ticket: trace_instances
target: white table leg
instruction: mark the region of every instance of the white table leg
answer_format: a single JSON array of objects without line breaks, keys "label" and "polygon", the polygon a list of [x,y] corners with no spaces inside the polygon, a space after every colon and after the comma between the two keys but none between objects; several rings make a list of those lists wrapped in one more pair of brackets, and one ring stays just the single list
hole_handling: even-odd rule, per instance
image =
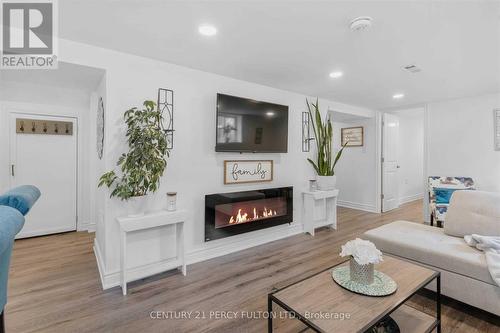
[{"label": "white table leg", "polygon": [[126,274],[126,232],[122,230],[121,235],[121,283],[122,291],[123,295],[127,295]]},{"label": "white table leg", "polygon": [[335,229],[335,231],[337,227],[336,218],[336,197],[331,197],[333,198],[328,198],[326,202],[325,201],[326,211],[326,220],[331,229]]},{"label": "white table leg", "polygon": [[332,217],[333,222],[332,226],[332,230],[333,229],[337,230],[337,197],[335,197],[333,198]]},{"label": "white table leg", "polygon": [[307,232],[306,214],[306,196],[303,192],[302,194],[302,203],[303,205],[301,215],[301,220],[303,225],[304,231],[305,232]]},{"label": "white table leg", "polygon": [[312,198],[310,196],[306,195],[305,197],[304,195],[304,212],[303,216],[304,216],[303,220],[304,226],[305,231],[311,235],[312,236],[314,236],[315,232],[314,225],[314,202]]},{"label": "white table leg", "polygon": [[184,239],[184,223],[180,223],[176,224],[176,234],[177,252],[177,256],[181,263],[181,271],[184,276],[187,274],[185,258]]},{"label": "white table leg", "polygon": [[303,225],[304,231],[305,232],[307,233],[308,231],[308,227],[306,219],[306,196],[303,192],[302,196],[302,200],[303,206],[301,214],[301,220]]}]

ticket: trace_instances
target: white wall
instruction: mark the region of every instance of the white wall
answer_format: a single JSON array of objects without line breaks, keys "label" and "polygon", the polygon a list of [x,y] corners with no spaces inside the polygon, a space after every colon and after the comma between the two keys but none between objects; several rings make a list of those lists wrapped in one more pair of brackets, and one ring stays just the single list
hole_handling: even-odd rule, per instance
[{"label": "white wall", "polygon": [[2,166],[0,174],[0,194],[10,188],[10,175],[8,171],[10,163],[9,154],[9,116],[10,112],[61,116],[67,116],[77,118],[79,130],[78,135],[78,191],[77,195],[78,209],[78,230],[85,230],[92,228],[93,220],[90,214],[90,191],[86,185],[90,180],[89,170],[90,166],[88,151],[90,142],[89,133],[89,111],[90,95],[87,91],[37,84],[24,83],[11,81],[0,81],[0,139],[5,144],[0,145],[0,165]]},{"label": "white wall", "polygon": [[475,181],[478,190],[500,192],[500,151],[494,151],[494,144],[493,109],[500,108],[500,94],[492,94],[471,98],[467,98],[428,104],[429,148],[429,175],[444,176],[471,176]]},{"label": "white wall", "polygon": [[345,147],[343,154],[336,167],[335,173],[337,177],[337,186],[340,191],[339,195],[338,204],[345,207],[364,210],[373,212],[377,212],[376,201],[377,190],[376,173],[376,137],[375,118],[369,119],[362,119],[345,122],[333,122],[335,132],[334,145],[338,151],[341,141],[341,128],[362,126],[364,130],[364,145],[361,147]]},{"label": "white wall", "polygon": [[398,190],[399,188],[399,200],[400,204],[423,198],[424,188],[424,175],[424,108],[413,108],[411,109],[400,110],[391,113],[399,117],[398,161],[400,166],[398,177],[399,181]]},{"label": "white wall", "polygon": [[87,184],[90,195],[90,214],[92,222],[95,223],[96,237],[95,247],[99,257],[105,257],[105,248],[101,246],[105,244],[106,227],[105,220],[106,199],[109,193],[103,188],[97,188],[98,179],[101,174],[105,172],[104,157],[106,153],[106,146],[103,147],[103,158],[99,160],[97,153],[97,111],[101,97],[104,105],[105,119],[107,110],[106,85],[106,76],[104,75],[95,90],[91,95],[90,103],[89,136],[90,140],[89,149],[89,164],[90,162],[89,175],[90,178]]},{"label": "white wall", "polygon": [[[173,89],[175,94],[175,142],[160,189],[152,199],[152,206],[157,209],[165,206],[165,192],[178,191],[178,206],[187,209],[191,215],[186,226],[186,240],[188,259],[192,262],[235,251],[302,231],[300,191],[307,187],[307,180],[313,176],[313,171],[306,161],[308,154],[301,152],[301,112],[305,110],[305,100],[306,96],[186,68],[153,60],[77,43],[60,40],[60,59],[66,62],[106,69],[106,136],[104,161],[106,169],[113,168],[119,155],[126,149],[122,116],[124,111],[133,106],[140,106],[145,98],[155,100],[158,87]],[[289,152],[285,154],[253,154],[215,153],[215,105],[217,92],[249,97],[290,106],[289,121]],[[204,238],[204,194],[294,185],[294,223],[205,243]],[[105,287],[117,285],[119,264],[119,230],[115,218],[124,214],[124,203],[114,199],[104,199],[104,237],[100,237],[101,227],[97,227],[98,257],[100,273]],[[142,266],[141,271],[146,272],[154,263],[171,257],[174,244],[172,230],[154,231],[138,234],[130,240],[130,267]],[[266,184],[225,186],[223,182],[223,160],[235,158],[246,159],[273,159],[275,163],[275,181]],[[319,100],[323,110],[332,109],[372,116],[374,111],[344,104]]]}]

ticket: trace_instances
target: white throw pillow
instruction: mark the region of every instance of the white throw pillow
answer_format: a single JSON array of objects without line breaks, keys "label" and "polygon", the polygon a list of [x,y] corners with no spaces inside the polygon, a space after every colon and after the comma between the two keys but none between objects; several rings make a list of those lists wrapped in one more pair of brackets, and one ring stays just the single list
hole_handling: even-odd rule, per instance
[{"label": "white throw pillow", "polygon": [[471,191],[455,191],[451,198],[444,225],[444,233],[451,236],[462,237],[466,235],[475,234],[489,236],[500,236],[500,193],[477,191],[469,190]]}]

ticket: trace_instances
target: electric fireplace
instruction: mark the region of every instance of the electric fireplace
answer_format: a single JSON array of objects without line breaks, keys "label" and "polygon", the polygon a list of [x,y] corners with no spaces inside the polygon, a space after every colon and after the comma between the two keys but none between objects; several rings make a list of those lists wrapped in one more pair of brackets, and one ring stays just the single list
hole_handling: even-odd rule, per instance
[{"label": "electric fireplace", "polygon": [[278,188],[206,195],[205,198],[205,241],[217,239],[287,223],[293,222],[293,187]]}]

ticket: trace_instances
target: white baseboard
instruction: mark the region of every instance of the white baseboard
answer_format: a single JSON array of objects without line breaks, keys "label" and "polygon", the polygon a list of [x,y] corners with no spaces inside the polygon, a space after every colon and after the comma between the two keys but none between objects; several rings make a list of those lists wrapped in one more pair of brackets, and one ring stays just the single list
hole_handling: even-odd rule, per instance
[{"label": "white baseboard", "polygon": [[76,230],[72,227],[68,228],[62,228],[46,229],[41,231],[29,232],[25,232],[21,231],[20,233],[16,235],[15,239],[29,238],[30,237],[43,236],[53,234],[68,232],[74,231]]},{"label": "white baseboard", "polygon": [[104,284],[105,278],[105,266],[102,255],[101,254],[100,247],[97,238],[94,238],[94,242],[93,249],[96,259],[99,274],[103,289],[107,289]]},{"label": "white baseboard", "polygon": [[[290,224],[257,231],[235,236],[221,240],[217,240],[205,243],[203,247],[191,251],[186,254],[186,263],[191,264],[203,261],[236,252],[298,234],[303,232],[303,224]],[[167,259],[162,261],[127,269],[128,281],[136,280],[175,268],[177,263],[175,259]],[[103,289],[108,289],[120,285],[120,271],[107,272],[103,275],[104,267],[96,239],[93,246],[97,261]]]},{"label": "white baseboard", "polygon": [[379,213],[375,205],[371,205],[353,202],[341,200],[338,200],[337,205],[342,207],[354,209],[359,210],[376,213]]},{"label": "white baseboard", "polygon": [[[132,268],[127,269],[127,282],[129,282],[137,280],[170,270],[180,266],[180,263],[174,258],[170,258],[162,261],[139,266]],[[102,286],[104,290],[118,286],[120,286],[120,271],[108,274],[101,278]]]},{"label": "white baseboard", "polygon": [[423,199],[423,193],[421,193],[417,194],[403,197],[402,196],[399,200],[400,205],[403,204],[417,200],[422,199]]},{"label": "white baseboard", "polygon": [[215,245],[218,241],[216,240],[203,244],[207,246],[193,250],[187,253],[186,260],[188,264],[192,264],[228,254],[239,251],[288,237],[298,234],[303,232],[303,224],[289,224],[291,225],[278,226],[274,228],[270,228],[257,231],[224,239],[225,241],[219,245]]},{"label": "white baseboard", "polygon": [[83,221],[81,222],[77,222],[77,231],[88,231],[89,233],[97,231],[96,230],[96,224],[88,221]]}]

